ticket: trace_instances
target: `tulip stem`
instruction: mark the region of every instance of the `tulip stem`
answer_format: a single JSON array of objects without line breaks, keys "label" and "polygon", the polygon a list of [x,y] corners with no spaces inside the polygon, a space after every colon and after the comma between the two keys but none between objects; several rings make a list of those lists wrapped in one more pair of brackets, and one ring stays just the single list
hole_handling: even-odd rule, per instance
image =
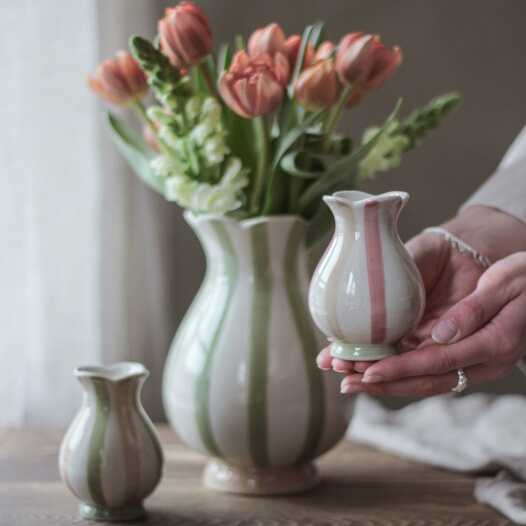
[{"label": "tulip stem", "polygon": [[210,94],[218,100],[222,102],[220,98],[215,84],[213,80],[207,63],[204,61],[198,65],[202,73],[204,79],[210,92]]},{"label": "tulip stem", "polygon": [[249,201],[249,209],[251,214],[255,215],[259,212],[261,199],[263,192],[268,169],[269,149],[269,124],[265,115],[262,115],[252,120],[254,129],[256,142],[257,160],[256,172],[253,183],[252,190]]},{"label": "tulip stem", "polygon": [[331,143],[332,135],[340,119],[341,113],[345,106],[353,89],[352,86],[346,85],[338,101],[333,105],[332,110],[324,124],[323,129],[324,137],[322,145],[322,149],[327,154]]},{"label": "tulip stem", "polygon": [[136,111],[140,118],[144,121],[151,131],[163,153],[171,157],[172,154],[169,148],[163,140],[159,135],[158,131],[151,120],[148,116],[144,107],[139,100],[133,103],[133,107]]}]

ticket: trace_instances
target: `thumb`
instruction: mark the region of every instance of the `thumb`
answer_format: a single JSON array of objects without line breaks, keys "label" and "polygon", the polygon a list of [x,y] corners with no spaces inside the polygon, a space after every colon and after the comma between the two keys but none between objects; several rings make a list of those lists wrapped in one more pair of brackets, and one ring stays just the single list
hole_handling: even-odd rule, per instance
[{"label": "thumb", "polygon": [[509,300],[506,286],[499,286],[498,280],[485,279],[481,278],[476,290],[457,303],[441,316],[431,331],[432,338],[436,343],[443,344],[456,342],[474,333],[494,317]]}]

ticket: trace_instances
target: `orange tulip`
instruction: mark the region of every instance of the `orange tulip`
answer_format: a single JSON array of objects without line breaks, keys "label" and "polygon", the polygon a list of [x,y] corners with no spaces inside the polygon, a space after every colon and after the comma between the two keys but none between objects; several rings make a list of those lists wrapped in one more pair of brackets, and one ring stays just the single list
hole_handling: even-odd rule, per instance
[{"label": "orange tulip", "polygon": [[255,30],[250,37],[248,43],[248,53],[252,59],[264,52],[269,54],[273,58],[278,52],[286,56],[285,41],[285,36],[281,27],[276,23],[271,23],[265,27]]},{"label": "orange tulip", "polygon": [[261,53],[252,59],[245,51],[240,51],[235,54],[229,69],[221,77],[218,84],[219,92],[224,101],[233,111],[246,118],[252,118],[273,112],[281,102],[284,94],[284,89],[289,79],[289,67],[287,59],[283,54],[279,53],[273,58],[267,53]]},{"label": "orange tulip", "polygon": [[391,50],[381,43],[377,36],[356,32],[344,36],[340,41],[336,55],[336,68],[342,82],[354,86],[357,90],[366,91],[378,88],[393,75],[401,62],[402,56],[400,49],[396,46]]},{"label": "orange tulip", "polygon": [[212,37],[209,22],[205,13],[191,2],[184,1],[174,7],[166,9],[165,17],[158,22],[158,30],[161,49],[166,54],[173,65],[182,68],[188,68],[202,62],[212,49]]},{"label": "orange tulip", "polygon": [[[296,65],[296,63],[299,53],[301,45],[301,41],[302,37],[299,35],[291,35],[285,42],[285,54],[289,61],[290,70],[293,71]],[[308,42],[304,58],[303,69],[309,67],[313,63],[314,59],[314,47]]]},{"label": "orange tulip", "polygon": [[294,87],[294,95],[298,103],[310,111],[314,111],[331,106],[335,101],[341,89],[334,67],[334,61],[332,58],[317,62],[313,65],[302,72],[299,76]]},{"label": "orange tulip", "polygon": [[314,61],[323,60],[324,60],[331,57],[331,55],[334,50],[334,44],[330,41],[325,41],[319,45],[317,49],[314,57]]},{"label": "orange tulip", "polygon": [[393,49],[390,49],[378,40],[375,40],[374,45],[374,60],[372,68],[365,86],[365,89],[370,90],[376,89],[389,80],[401,64],[403,56],[399,46],[394,46]]},{"label": "orange tulip", "polygon": [[122,106],[128,106],[133,102],[141,99],[145,97],[148,91],[146,76],[130,54],[124,51],[119,51],[116,58],[103,61],[98,67],[96,71],[95,78],[88,76],[86,80],[89,87],[100,96],[110,102]]}]

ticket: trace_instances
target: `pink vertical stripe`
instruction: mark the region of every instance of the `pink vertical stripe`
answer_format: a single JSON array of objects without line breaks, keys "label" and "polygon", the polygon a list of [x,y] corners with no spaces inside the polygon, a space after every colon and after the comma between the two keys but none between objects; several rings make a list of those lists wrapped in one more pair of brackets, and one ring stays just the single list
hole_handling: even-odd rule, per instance
[{"label": "pink vertical stripe", "polygon": [[384,268],[380,232],[379,215],[380,205],[378,201],[371,201],[365,205],[364,210],[365,244],[371,308],[371,344],[379,344],[385,342],[387,321],[386,316],[386,300]]}]

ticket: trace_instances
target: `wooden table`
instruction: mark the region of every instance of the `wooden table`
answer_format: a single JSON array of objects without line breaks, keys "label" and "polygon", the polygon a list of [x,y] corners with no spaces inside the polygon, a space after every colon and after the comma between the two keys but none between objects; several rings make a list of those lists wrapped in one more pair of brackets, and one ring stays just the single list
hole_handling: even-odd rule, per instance
[{"label": "wooden table", "polygon": [[[473,480],[468,477],[431,468],[345,441],[318,461],[324,481],[317,489],[301,495],[281,497],[250,497],[213,493],[204,489],[199,481],[204,458],[181,444],[167,427],[160,427],[160,433],[164,446],[166,461],[164,477],[160,485],[146,504],[150,513],[146,525],[272,526],[276,525],[363,526],[389,525],[404,526],[503,526],[513,524],[492,510],[474,502],[472,495]],[[63,431],[34,429],[14,430],[0,430],[0,526],[95,524],[80,519],[77,515],[78,502],[68,491],[60,480],[57,467],[57,453]]]}]

